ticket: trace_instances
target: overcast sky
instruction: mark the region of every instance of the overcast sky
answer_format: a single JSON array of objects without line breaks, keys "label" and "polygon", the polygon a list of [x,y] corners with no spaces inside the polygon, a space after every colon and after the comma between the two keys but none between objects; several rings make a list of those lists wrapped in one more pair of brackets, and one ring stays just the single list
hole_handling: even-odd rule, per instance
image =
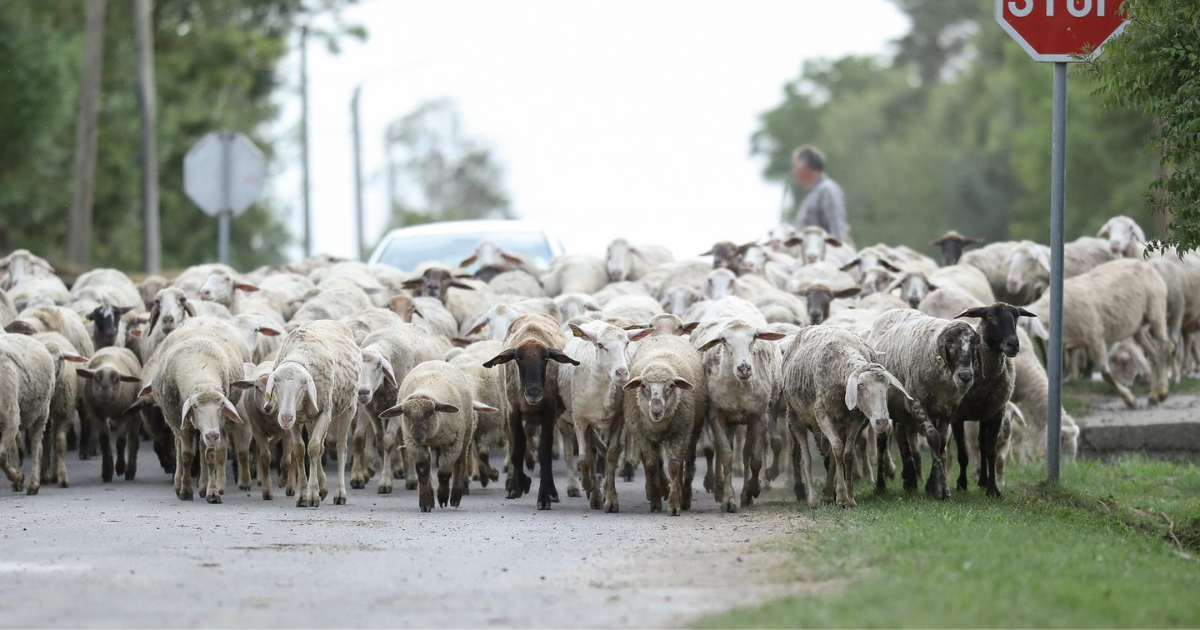
[{"label": "overcast sky", "polygon": [[[365,43],[350,43],[336,56],[314,41],[309,48],[312,197],[315,252],[352,256],[355,252],[350,101],[355,85],[361,84],[368,244],[373,245],[388,221],[382,138],[386,125],[427,100],[445,97],[458,103],[466,133],[489,144],[503,165],[513,208],[521,218],[536,221],[557,232],[569,250],[600,253],[614,236],[665,244],[682,256],[694,256],[718,239],[751,240],[777,223],[781,190],[761,178],[762,162],[749,155],[749,141],[759,114],[780,102],[783,82],[795,77],[805,59],[888,52],[888,42],[905,33],[908,20],[887,0],[671,1],[445,1],[368,0],[344,13],[347,20],[365,25],[371,34]],[[280,143],[270,192],[286,212],[298,241],[302,233],[299,153],[294,143]],[[294,130],[300,115],[297,91],[280,93],[281,121],[271,132],[280,136]],[[294,82],[298,66],[294,54],[281,70]]]}]

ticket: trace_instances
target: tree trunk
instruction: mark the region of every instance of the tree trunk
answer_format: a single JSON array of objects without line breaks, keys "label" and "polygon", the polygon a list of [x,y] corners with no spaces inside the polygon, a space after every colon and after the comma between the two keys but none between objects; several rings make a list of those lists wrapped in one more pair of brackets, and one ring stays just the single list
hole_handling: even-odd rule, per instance
[{"label": "tree trunk", "polygon": [[70,263],[84,267],[89,265],[95,171],[97,155],[97,138],[100,89],[102,77],[104,20],[106,0],[86,0],[85,50],[80,88],[80,100],[77,122],[76,151],[74,169],[74,194],[69,216],[69,230],[67,248],[67,258]]},{"label": "tree trunk", "polygon": [[151,19],[152,11],[149,0],[134,0],[138,54],[138,89],[142,211],[142,236],[143,270],[147,273],[158,273],[161,269],[161,246],[159,222],[159,208],[157,172],[155,85],[153,52],[154,40]]}]

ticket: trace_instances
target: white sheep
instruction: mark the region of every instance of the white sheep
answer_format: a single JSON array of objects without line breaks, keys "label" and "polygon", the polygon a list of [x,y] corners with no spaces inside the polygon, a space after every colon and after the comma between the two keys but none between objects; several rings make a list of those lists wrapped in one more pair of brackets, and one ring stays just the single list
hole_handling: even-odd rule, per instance
[{"label": "white sheep", "polygon": [[557,319],[558,313],[557,305],[551,300],[547,298],[538,298],[525,300],[508,304],[498,304],[491,307],[477,318],[465,333],[467,337],[475,335],[487,327],[490,340],[503,341],[513,321],[523,315],[537,313],[549,315]]},{"label": "white sheep", "polygon": [[405,324],[401,316],[392,310],[385,308],[369,307],[350,316],[342,318],[341,322],[349,327],[357,344],[362,344],[363,340],[372,333],[380,330]]},{"label": "white sheep", "polygon": [[597,257],[586,254],[565,254],[554,258],[551,263],[549,269],[541,278],[546,294],[552,297],[568,294],[591,294],[603,288],[609,281],[604,261]]},{"label": "white sheep", "polygon": [[528,272],[515,270],[500,273],[489,280],[488,285],[493,292],[500,294],[510,294],[530,298],[539,298],[546,297],[546,293],[537,278]]},{"label": "white sheep", "polygon": [[[717,461],[713,478],[714,496],[725,512],[735,512],[738,506],[733,495],[733,454],[731,446],[734,431],[740,426],[746,426],[746,440],[741,457],[746,476],[740,498],[741,507],[749,507],[761,492],[759,475],[763,464],[765,445],[764,436],[769,420],[770,410],[779,397],[779,379],[782,361],[780,348],[776,344],[759,342],[781,340],[785,335],[754,326],[738,319],[723,319],[703,322],[691,334],[693,344],[704,357],[705,384],[710,400],[708,408],[708,422],[713,435]],[[687,462],[690,469],[695,462]]]},{"label": "white sheep", "polygon": [[321,290],[317,289],[318,293],[306,301],[296,311],[293,317],[287,324],[288,330],[293,330],[305,324],[317,321],[328,320],[339,320],[374,305],[367,295],[360,288],[345,286],[341,288]]},{"label": "white sheep", "polygon": [[55,270],[46,260],[35,255],[25,249],[18,249],[0,259],[0,273],[4,273],[0,280],[0,287],[7,291],[31,277],[46,276],[54,276]]},{"label": "white sheep", "polygon": [[647,274],[658,264],[673,261],[674,257],[666,247],[654,245],[632,245],[625,239],[619,238],[612,241],[607,247],[605,264],[610,281],[615,282],[628,280],[634,281],[638,280]]},{"label": "white sheep", "polygon": [[79,276],[71,288],[72,300],[89,299],[107,305],[125,307],[132,310],[141,310],[143,303],[142,296],[136,284],[125,274],[119,270],[99,268],[88,271]]},{"label": "white sheep", "polygon": [[244,364],[244,379],[232,383],[235,389],[244,390],[237,407],[239,414],[249,425],[257,451],[258,479],[263,500],[273,500],[273,488],[271,468],[274,444],[281,443],[282,456],[279,466],[280,473],[279,486],[286,489],[286,496],[294,496],[296,489],[296,471],[294,454],[297,449],[296,436],[291,430],[284,430],[274,418],[275,403],[267,400],[266,387],[275,362],[271,360],[256,365]]},{"label": "white sheep", "polygon": [[554,298],[554,303],[558,307],[561,319],[565,321],[585,314],[589,312],[599,312],[601,308],[590,295],[579,293],[563,293]]},{"label": "white sheep", "polygon": [[[24,487],[28,495],[37,494],[40,488],[43,438],[49,416],[55,381],[55,362],[50,353],[42,343],[27,335],[0,335],[0,463],[15,492]],[[32,448],[32,470],[26,486],[18,452],[18,436],[22,431],[27,432]]]},{"label": "white sheep", "polygon": [[963,291],[984,304],[990,304],[996,301],[986,276],[979,270],[968,265],[953,265],[941,267],[929,274],[917,271],[903,272],[888,288],[888,292],[899,289],[901,298],[909,308],[915,308],[927,294],[942,287],[954,288]]},{"label": "white sheep", "polygon": [[269,358],[273,358],[279,347],[285,326],[281,321],[256,313],[243,313],[235,316],[232,320],[244,337],[246,343],[251,349],[251,362],[260,363]]},{"label": "white sheep", "polygon": [[197,294],[211,273],[215,271],[222,271],[231,276],[237,275],[237,271],[228,265],[217,263],[195,265],[186,269],[172,280],[171,286],[182,290],[188,297],[198,299]]},{"label": "white sheep", "polygon": [[[810,453],[807,436],[809,431],[825,440],[834,465],[833,471],[827,471],[824,499],[843,507],[854,507],[853,482],[850,473],[854,468],[855,447],[861,435],[869,426],[876,435],[887,434],[891,429],[888,401],[890,389],[906,399],[912,399],[897,379],[880,363],[877,353],[858,335],[827,326],[816,326],[799,331],[789,345],[783,360],[782,389],[791,413],[789,427],[793,443],[793,465],[800,477],[794,487],[797,500],[807,500],[808,506],[817,507],[821,501],[813,487]],[[880,480],[886,467],[880,465]]]},{"label": "white sheep", "polygon": [[8,290],[9,295],[18,311],[37,306],[58,306],[68,304],[71,299],[69,291],[63,282],[57,276],[45,275],[43,276],[26,276],[25,279]]},{"label": "white sheep", "polygon": [[1108,239],[1110,250],[1116,255],[1129,258],[1137,258],[1141,257],[1145,248],[1146,236],[1141,227],[1129,216],[1119,215],[1111,218],[1101,227],[1097,235],[1100,239]]},{"label": "white sheep", "polygon": [[1033,298],[1021,295],[1010,295],[1007,291],[1007,280],[1009,272],[1009,260],[1012,253],[1021,243],[1017,241],[1003,241],[988,244],[975,250],[963,253],[957,264],[973,266],[986,276],[994,294],[998,300],[1019,304],[1028,303]]},{"label": "white sheep", "polygon": [[150,311],[150,318],[140,335],[140,352],[143,365],[149,360],[155,350],[170,333],[174,332],[177,327],[198,314],[195,305],[183,290],[175,287],[169,287],[159,291],[156,295]]},{"label": "white sheep", "polygon": [[70,308],[55,306],[36,306],[23,311],[4,329],[8,332],[29,335],[46,332],[56,332],[64,336],[81,355],[89,358],[94,352],[94,342],[81,317]]},{"label": "white sheep", "polygon": [[255,293],[260,291],[259,287],[236,277],[222,270],[218,270],[211,272],[197,292],[197,298],[202,301],[213,302],[224,306],[234,315],[241,314],[241,293]]},{"label": "white sheep", "polygon": [[754,304],[744,299],[734,296],[729,296],[716,300],[704,300],[693,305],[681,319],[688,322],[707,321],[725,318],[740,319],[753,326],[763,328],[768,325],[766,319]]},{"label": "white sheep", "polygon": [[[1009,256],[1008,271],[1005,288],[1008,295],[1031,295],[1034,300],[1046,291],[1050,278],[1050,247],[1029,241],[1021,241],[1019,245],[1013,249]],[[1064,278],[1071,278],[1119,257],[1110,248],[1108,241],[1090,237],[1082,237],[1064,245]]]},{"label": "white sheep", "polygon": [[[447,353],[446,360],[460,369],[470,384],[473,399],[500,410],[502,412],[478,414],[473,440],[473,447],[476,460],[475,471],[481,486],[486,488],[490,481],[499,480],[499,471],[490,464],[490,453],[493,448],[507,448],[504,384],[501,372],[482,367],[482,363],[503,351],[503,341],[484,340]],[[455,357],[449,355],[457,350]]]},{"label": "white sheep", "polygon": [[[357,383],[362,365],[361,355],[350,329],[338,321],[312,321],[293,330],[285,337],[265,391],[270,400],[276,401],[279,426],[298,435],[301,428],[307,428],[309,435],[307,446],[297,444],[293,457],[299,490],[298,507],[318,507],[327,492],[324,473],[321,463],[326,437],[330,430],[336,443],[338,482],[333,499],[335,504],[345,504],[347,500],[345,473],[350,426],[357,409]],[[307,477],[302,463],[307,450],[312,475]]]},{"label": "white sheep", "polygon": [[[703,361],[698,351],[683,337],[667,335],[655,335],[642,340],[630,366],[631,380],[624,385],[624,418],[636,449],[640,452],[646,475],[646,494],[651,504],[651,511],[661,511],[664,497],[671,516],[678,516],[682,510],[690,508],[696,446],[707,415],[708,395],[705,388]],[[663,470],[663,459],[667,460],[668,471]]]},{"label": "white sheep", "polygon": [[656,315],[663,313],[662,305],[655,299],[649,296],[628,295],[616,298],[606,303],[603,308],[604,317],[617,318],[627,318],[637,322],[647,322]]},{"label": "white sheep", "polygon": [[6,290],[0,289],[0,327],[6,326],[14,320],[18,313],[14,303]]},{"label": "white sheep", "polygon": [[[80,355],[65,337],[56,332],[34,334],[35,339],[44,345],[54,361],[55,369],[55,379],[44,443],[43,457],[41,463],[42,475],[47,481],[59,483],[60,487],[66,488],[69,484],[65,455],[67,444],[67,434],[74,422],[78,396],[78,384],[76,364],[85,363],[88,359]],[[112,463],[110,455],[106,462],[110,481]]]}]

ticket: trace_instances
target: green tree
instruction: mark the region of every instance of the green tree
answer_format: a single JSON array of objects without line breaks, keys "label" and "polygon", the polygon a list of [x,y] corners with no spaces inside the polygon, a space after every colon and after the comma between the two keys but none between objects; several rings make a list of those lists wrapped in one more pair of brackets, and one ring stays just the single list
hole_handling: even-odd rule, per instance
[{"label": "green tree", "polygon": [[[216,221],[204,214],[182,193],[183,154],[206,132],[227,128],[248,134],[271,159],[275,144],[260,132],[264,124],[278,116],[273,97],[288,82],[276,72],[299,25],[316,20],[333,25],[317,33],[334,46],[340,35],[362,36],[361,30],[341,23],[337,12],[352,0],[205,0],[156,0],[154,8],[155,56],[163,264],[168,269],[216,259]],[[0,0],[0,79],[0,130],[6,134],[0,158],[0,247],[25,247],[53,258],[61,257],[66,234],[66,211],[71,201],[71,178],[84,11],[81,3]],[[91,259],[96,265],[140,269],[140,214],[135,40],[131,1],[108,2]],[[243,268],[280,260],[289,237],[278,210],[263,200],[237,219],[231,234],[231,263]]]},{"label": "green tree", "polygon": [[1100,82],[1097,92],[1112,108],[1128,108],[1141,112],[1156,123],[1147,135],[1150,148],[1159,156],[1161,167],[1150,187],[1148,198],[1153,209],[1173,217],[1167,228],[1169,232],[1153,245],[1160,248],[1175,247],[1184,252],[1200,248],[1200,37],[1200,5],[1193,0],[1126,0],[1123,7],[1132,20],[1121,35],[1105,45],[1103,53],[1090,69]]},{"label": "green tree", "polygon": [[392,122],[384,133],[388,159],[387,176],[394,214],[388,228],[438,221],[515,217],[503,182],[503,171],[486,144],[463,135],[460,113],[452,102],[442,99],[423,103],[412,112]]}]

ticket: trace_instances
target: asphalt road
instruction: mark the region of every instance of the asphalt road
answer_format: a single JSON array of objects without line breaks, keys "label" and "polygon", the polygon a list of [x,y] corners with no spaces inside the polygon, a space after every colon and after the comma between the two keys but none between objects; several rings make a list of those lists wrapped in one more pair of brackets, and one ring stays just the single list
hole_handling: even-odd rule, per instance
[{"label": "asphalt road", "polygon": [[565,479],[557,480],[563,500],[547,513],[535,510],[535,494],[506,501],[502,483],[482,490],[476,483],[460,508],[419,513],[416,491],[405,491],[401,480],[394,495],[377,495],[374,480],[365,490],[350,490],[349,505],[302,509],[278,490],[274,501],[264,502],[257,491],[238,492],[232,478],[221,505],[178,501],[146,443],[137,481],[101,483],[98,458],[81,463],[70,453],[71,488],[44,485],[38,497],[0,488],[0,626],[167,627],[219,626],[358,627],[610,627],[678,626],[706,613],[747,605],[801,588],[787,582],[786,555],[763,541],[803,528],[808,520],[799,512],[752,508],[732,515],[718,513],[716,503],[698,487],[693,511],[677,518],[650,512],[640,476],[632,483],[618,482],[622,513],[589,510],[585,499],[565,497]]}]

